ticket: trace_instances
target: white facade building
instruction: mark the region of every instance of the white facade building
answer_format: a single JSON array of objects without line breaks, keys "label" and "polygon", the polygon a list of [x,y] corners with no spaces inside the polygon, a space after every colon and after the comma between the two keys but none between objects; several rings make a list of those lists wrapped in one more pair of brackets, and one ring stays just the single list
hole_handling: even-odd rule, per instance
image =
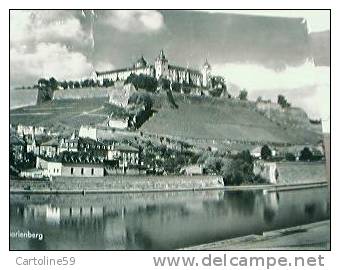
[{"label": "white facade building", "polygon": [[209,86],[211,75],[211,67],[207,60],[205,62],[201,70],[197,70],[187,67],[182,67],[174,65],[169,64],[169,62],[165,55],[163,50],[161,50],[153,65],[146,62],[143,56],[135,63],[132,67],[108,71],[101,72],[97,71],[93,74],[94,80],[98,80],[102,84],[105,79],[114,81],[119,81],[126,80],[132,73],[137,75],[142,74],[149,76],[154,77],[158,80],[160,77],[171,80],[169,82],[187,83],[196,86],[202,86],[206,87]]}]

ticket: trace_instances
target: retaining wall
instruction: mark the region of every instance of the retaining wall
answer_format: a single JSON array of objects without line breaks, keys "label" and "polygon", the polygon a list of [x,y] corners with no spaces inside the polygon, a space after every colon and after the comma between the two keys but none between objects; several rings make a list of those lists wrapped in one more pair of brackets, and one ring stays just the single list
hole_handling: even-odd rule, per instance
[{"label": "retaining wall", "polygon": [[16,190],[22,190],[29,187],[31,190],[38,191],[49,191],[53,190],[62,191],[81,191],[85,190],[98,191],[133,191],[184,190],[219,188],[223,188],[223,182],[221,177],[217,176],[109,176],[105,177],[56,177],[51,181],[34,181],[10,180],[10,187],[11,191]]}]

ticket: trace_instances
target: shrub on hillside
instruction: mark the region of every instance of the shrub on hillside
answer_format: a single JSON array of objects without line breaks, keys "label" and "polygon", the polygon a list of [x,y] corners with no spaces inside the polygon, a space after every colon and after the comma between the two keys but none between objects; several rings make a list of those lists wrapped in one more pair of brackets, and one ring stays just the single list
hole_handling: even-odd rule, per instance
[{"label": "shrub on hillside", "polygon": [[177,82],[173,82],[171,85],[171,90],[174,92],[180,93],[181,91],[181,84]]},{"label": "shrub on hillside", "polygon": [[268,145],[264,145],[261,149],[261,157],[263,160],[267,160],[267,159],[271,158],[272,154],[272,152],[270,148],[269,149]]},{"label": "shrub on hillside", "polygon": [[239,99],[242,100],[247,100],[248,92],[244,89],[240,91],[239,95]]},{"label": "shrub on hillside", "polygon": [[285,156],[285,159],[288,161],[296,161],[296,159],[295,155],[291,153],[287,153]]},{"label": "shrub on hillside", "polygon": [[313,153],[311,151],[308,147],[306,147],[300,152],[300,156],[299,160],[304,161],[312,161],[313,159]]},{"label": "shrub on hillside", "polygon": [[283,108],[287,108],[291,107],[291,106],[290,102],[289,104],[286,98],[282,95],[278,95],[278,98],[277,103]]},{"label": "shrub on hillside", "polygon": [[166,90],[170,90],[170,84],[171,84],[170,80],[169,80],[165,78],[160,78],[158,81],[158,86],[162,88],[160,89]]}]

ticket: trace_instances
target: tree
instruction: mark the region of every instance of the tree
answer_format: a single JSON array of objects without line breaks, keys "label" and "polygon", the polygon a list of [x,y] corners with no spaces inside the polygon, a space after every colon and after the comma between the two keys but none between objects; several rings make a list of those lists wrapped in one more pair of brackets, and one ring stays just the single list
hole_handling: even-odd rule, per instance
[{"label": "tree", "polygon": [[52,76],[49,80],[49,85],[52,90],[57,90],[59,85],[59,82],[53,77]]},{"label": "tree", "polygon": [[60,85],[63,89],[67,89],[68,87],[68,83],[65,81],[64,81],[60,83]]},{"label": "tree", "polygon": [[272,152],[270,148],[269,149],[268,145],[264,145],[261,149],[261,157],[263,160],[267,160],[268,159],[272,156]]},{"label": "tree", "polygon": [[73,81],[69,81],[68,84],[68,88],[72,89],[73,87],[74,89],[74,82]]},{"label": "tree", "polygon": [[239,95],[239,99],[242,100],[247,100],[248,92],[247,93],[246,89],[244,89],[240,91]]},{"label": "tree", "polygon": [[48,82],[50,81],[44,78],[40,78],[38,81],[38,84],[39,86],[44,88],[49,87],[50,83]]},{"label": "tree", "polygon": [[288,108],[292,105],[291,104],[287,102],[286,98],[282,95],[278,95],[278,98],[277,103],[283,108]]},{"label": "tree", "polygon": [[309,161],[313,160],[313,154],[309,148],[307,147],[306,147],[300,152],[300,156],[299,160],[304,161]]},{"label": "tree", "polygon": [[88,88],[90,85],[90,80],[89,79],[85,79],[85,80],[81,82],[82,89],[83,88]]},{"label": "tree", "polygon": [[211,86],[213,89],[218,88],[224,90],[226,89],[225,79],[221,76],[214,76],[212,77],[211,78]]},{"label": "tree", "polygon": [[254,182],[255,176],[253,170],[254,165],[253,164],[253,159],[249,151],[244,151],[237,155],[233,158],[227,159],[224,163],[223,167],[221,168],[221,172],[223,179],[225,185],[238,185],[249,182]]},{"label": "tree", "polygon": [[214,97],[221,97],[222,94],[224,89],[222,88],[214,88],[214,89],[210,91],[210,95]]},{"label": "tree", "polygon": [[129,104],[133,104],[139,106],[139,105],[144,106],[144,107],[146,111],[150,111],[153,105],[153,102],[149,94],[145,93],[141,93],[137,92],[132,94],[128,101]]},{"label": "tree", "polygon": [[157,88],[158,84],[157,79],[153,77],[142,74],[138,75],[137,75],[133,73],[125,80],[124,84],[131,83],[135,86],[136,90],[140,88],[150,92],[155,92]]},{"label": "tree", "polygon": [[80,88],[81,85],[80,84],[78,81],[75,81],[74,84],[74,88]]},{"label": "tree", "polygon": [[204,167],[209,171],[216,173],[220,173],[221,169],[223,165],[221,158],[215,157],[209,157],[205,162]]}]

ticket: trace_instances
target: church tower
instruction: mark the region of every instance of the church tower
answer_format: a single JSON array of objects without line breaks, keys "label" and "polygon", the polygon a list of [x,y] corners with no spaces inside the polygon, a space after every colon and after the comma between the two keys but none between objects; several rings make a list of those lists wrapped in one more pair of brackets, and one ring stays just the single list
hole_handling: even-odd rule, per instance
[{"label": "church tower", "polygon": [[158,79],[161,77],[167,78],[169,74],[168,67],[168,61],[166,58],[163,50],[161,50],[159,56],[156,58],[155,63],[155,68],[156,78]]},{"label": "church tower", "polygon": [[211,74],[211,67],[207,60],[208,59],[206,59],[204,64],[202,68],[202,70],[203,80],[202,85],[205,87],[209,86]]}]

